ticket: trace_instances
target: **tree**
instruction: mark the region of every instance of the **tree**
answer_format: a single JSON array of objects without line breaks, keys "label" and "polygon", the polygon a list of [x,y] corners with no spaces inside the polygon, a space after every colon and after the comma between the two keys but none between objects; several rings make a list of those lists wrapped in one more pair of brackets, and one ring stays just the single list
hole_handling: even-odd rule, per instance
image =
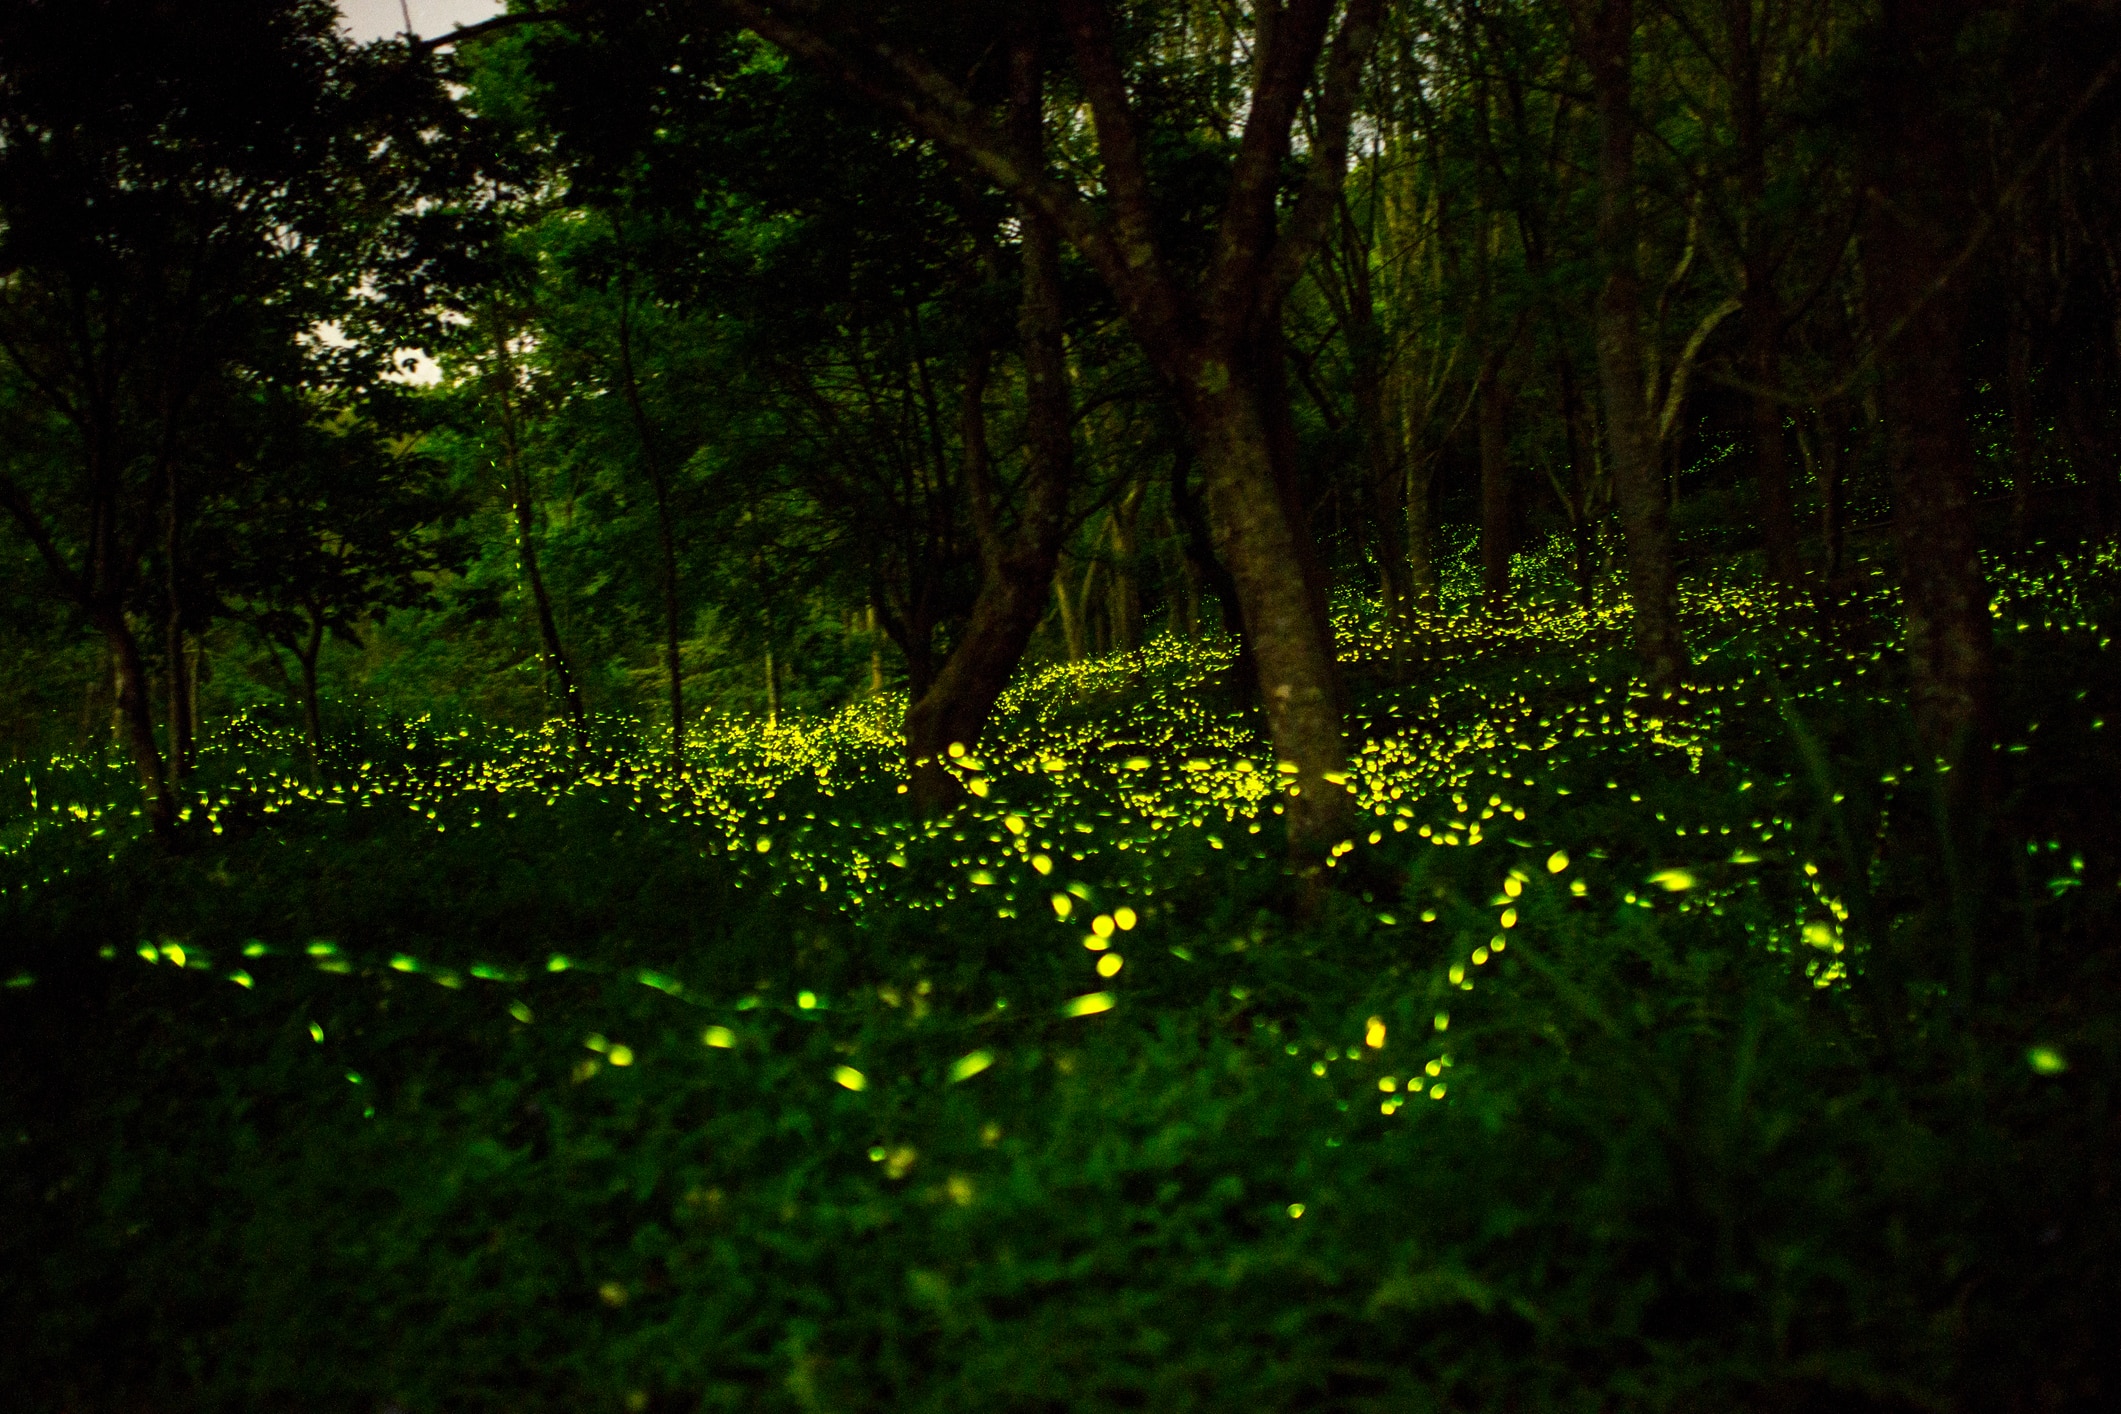
[{"label": "tree", "polygon": [[[416,211],[437,133],[449,126],[438,88],[345,41],[326,0],[223,0],[201,7],[160,0],[26,0],[0,15],[0,365],[22,403],[25,438],[7,451],[0,500],[43,562],[55,588],[106,643],[115,667],[122,734],[158,834],[174,829],[191,740],[185,636],[201,615],[186,539],[218,471],[197,455],[218,414],[244,401],[234,390],[271,380],[371,380],[386,368],[391,343],[318,341],[320,326],[379,330],[420,305],[430,252],[406,221],[432,234],[440,224]],[[159,610],[169,731],[156,741],[142,614]]]},{"label": "tree", "polygon": [[255,453],[259,466],[250,500],[220,532],[226,558],[216,582],[226,610],[296,658],[299,700],[312,770],[322,774],[324,742],[318,694],[318,661],[327,634],[356,647],[364,620],[426,599],[440,576],[461,567],[469,547],[451,525],[466,509],[442,479],[441,468],[406,439],[392,439],[350,413],[326,419],[298,406],[284,411]]}]

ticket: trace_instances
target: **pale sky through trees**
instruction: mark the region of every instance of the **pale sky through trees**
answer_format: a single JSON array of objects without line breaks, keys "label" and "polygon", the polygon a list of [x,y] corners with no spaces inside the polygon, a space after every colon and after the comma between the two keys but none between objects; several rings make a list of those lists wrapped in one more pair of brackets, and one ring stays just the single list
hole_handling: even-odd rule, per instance
[{"label": "pale sky through trees", "polygon": [[491,17],[505,8],[505,0],[406,0],[401,7],[401,0],[339,0],[347,31],[356,39],[364,41],[403,32],[408,9],[414,32],[426,38],[442,34],[459,25],[468,25]]}]

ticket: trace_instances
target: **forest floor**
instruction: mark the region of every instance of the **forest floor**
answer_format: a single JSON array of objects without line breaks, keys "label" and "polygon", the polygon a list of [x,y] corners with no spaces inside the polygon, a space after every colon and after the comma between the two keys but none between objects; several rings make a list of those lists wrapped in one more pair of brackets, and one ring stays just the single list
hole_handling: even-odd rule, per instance
[{"label": "forest floor", "polygon": [[2100,1408],[2116,1399],[2118,952],[2121,572],[2111,551],[1992,564],[2007,738],[1977,809],[1912,748],[1882,571],[1837,615],[1781,614],[1742,576],[1687,591],[1696,688],[1678,705],[1631,698],[1623,614],[1547,607],[1509,625],[1440,618],[1407,647],[1345,622],[1360,747],[1347,783],[1362,810],[1321,904],[1293,897],[1272,804],[1276,764],[1228,688],[1225,650],[1183,641],[1027,677],[962,775],[967,804],[939,822],[908,817],[891,702],[784,726],[710,722],[673,780],[652,743],[613,737],[586,763],[550,736],[431,721],[370,725],[310,778],[282,725],[249,718],[218,732],[199,767],[190,847],[174,857],[145,842],[118,762],[56,759],[0,779],[0,1330],[0,1377],[39,1408],[372,1411]]}]

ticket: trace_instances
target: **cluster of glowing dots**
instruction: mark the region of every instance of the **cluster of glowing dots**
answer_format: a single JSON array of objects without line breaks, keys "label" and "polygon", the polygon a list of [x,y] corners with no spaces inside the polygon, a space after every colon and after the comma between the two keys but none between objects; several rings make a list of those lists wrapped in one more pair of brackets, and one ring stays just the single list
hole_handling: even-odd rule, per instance
[{"label": "cluster of glowing dots", "polygon": [[[1110,1012],[1149,954],[1122,950],[1179,871],[1217,854],[1237,867],[1282,867],[1260,833],[1284,809],[1286,766],[1243,718],[1209,709],[1232,662],[1228,644],[1165,637],[1140,650],[1028,671],[1007,691],[982,742],[954,744],[944,762],[967,797],[958,810],[923,822],[877,804],[904,787],[901,699],[877,698],[822,717],[777,722],[716,716],[689,732],[682,775],[637,735],[584,771],[560,727],[442,731],[422,718],[395,727],[396,758],[341,762],[320,785],[257,763],[299,759],[294,738],[246,715],[226,724],[204,747],[213,783],[186,800],[186,815],[219,833],[234,810],[262,817],[295,810],[402,810],[441,832],[482,829],[585,794],[695,833],[701,852],[729,859],[736,881],[844,912],[977,906],[1088,952],[1091,989],[1059,1004],[1063,1017]],[[1584,781],[1591,763],[1649,751],[1690,772],[1743,766],[1723,758],[1719,728],[1740,711],[1866,691],[1884,701],[1880,650],[1844,652],[1773,616],[1757,583],[1690,582],[1682,601],[1696,643],[1772,643],[1774,652],[1731,650],[1743,670],[1694,689],[1684,719],[1630,689],[1624,666],[1585,672],[1591,650],[1625,634],[1628,606],[1610,596],[1589,606],[1535,605],[1504,621],[1469,612],[1385,625],[1372,602],[1344,595],[1334,609],[1345,657],[1395,663],[1412,633],[1430,665],[1419,685],[1380,693],[1372,717],[1421,724],[1361,742],[1337,778],[1363,822],[1331,851],[1331,865],[1400,836],[1459,851],[1501,838],[1525,846],[1539,838],[1538,801],[1600,788],[1654,816],[1693,859],[1738,867],[1774,862],[1800,867],[1811,904],[1770,945],[1811,948],[1820,986],[1843,979],[1847,910],[1809,863],[1786,854],[1792,822],[1746,802],[1745,791],[1782,782],[1742,779],[1726,819],[1673,821],[1614,779]],[[19,800],[0,800],[0,848],[15,852],[51,828],[108,832],[114,816],[137,815],[120,762],[64,757],[24,772]],[[2033,580],[2000,566],[1991,610],[2006,628],[2038,626],[2108,642],[2072,594],[2070,574]],[[468,978],[508,986],[526,979],[500,966],[431,967],[408,955],[363,965],[323,940],[288,949],[327,973],[392,969],[460,989]],[[1439,966],[1450,987],[1464,989],[1516,936],[1531,875],[1519,867],[1501,876],[1492,938]],[[1549,650],[1510,693],[1477,686],[1448,668],[1494,651],[1498,641]],[[1618,901],[1628,907],[1678,895],[1680,908],[1718,908],[1716,892],[1687,867],[1657,870]],[[1443,1100],[1451,1057],[1438,1054],[1417,1075],[1377,1077],[1386,1116],[1417,1094]],[[593,1033],[575,1078],[636,1064],[634,1048]],[[142,960],[212,972],[204,951],[167,939],[139,945]],[[1360,1046],[1340,1047],[1311,1069],[1384,1051],[1385,1024],[1373,1018]],[[718,1008],[663,974],[641,971],[632,979],[696,1007]],[[738,1046],[732,1016],[699,1032],[708,1051]],[[950,1069],[953,1084],[981,1074],[995,1057],[978,1050]],[[849,1092],[870,1088],[864,1070],[844,1063],[828,1079]],[[1890,613],[1890,588],[1876,579],[1861,589],[1874,613]],[[1571,858],[1565,847],[1545,856],[1558,886]],[[604,740],[625,743],[627,724],[604,723]],[[242,950],[250,965],[276,951],[256,942]],[[256,980],[241,964],[224,975],[245,988]],[[531,1008],[518,997],[508,1011],[527,1026]],[[1590,885],[1576,876],[1566,892],[1581,899]],[[579,966],[556,955],[549,973]],[[1083,701],[1106,704],[1087,721]],[[1882,778],[1889,789],[1915,767]]]}]

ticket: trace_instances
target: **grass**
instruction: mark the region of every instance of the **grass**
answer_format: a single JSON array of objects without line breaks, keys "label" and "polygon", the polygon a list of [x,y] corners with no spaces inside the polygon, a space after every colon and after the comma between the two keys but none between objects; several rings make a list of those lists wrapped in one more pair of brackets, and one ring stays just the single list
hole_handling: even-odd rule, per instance
[{"label": "grass", "polygon": [[1292,907],[1271,808],[1273,763],[1243,713],[1221,709],[1222,654],[1186,643],[1027,678],[963,773],[976,796],[948,821],[911,822],[899,797],[888,703],[775,732],[730,720],[699,734],[682,784],[616,730],[587,765],[542,738],[425,721],[347,735],[324,785],[306,784],[283,726],[246,718],[220,736],[196,782],[194,850],[168,859],[141,842],[116,762],[53,761],[0,786],[0,975],[0,1203],[0,1374],[36,1408],[189,1410],[2052,1409],[2104,1407],[2114,1396],[2117,842],[2111,820],[2121,688],[2106,630],[2120,583],[2111,556],[1994,566],[2010,698],[1992,808],[1961,818],[1909,743],[1882,595],[1826,625],[1780,624],[1742,579],[1690,591],[1700,690],[1681,712],[1629,697],[1620,611],[1541,611],[1510,627],[1440,619],[1411,656],[1346,623],[1364,743],[1349,781],[1365,812],[1322,909]]}]

